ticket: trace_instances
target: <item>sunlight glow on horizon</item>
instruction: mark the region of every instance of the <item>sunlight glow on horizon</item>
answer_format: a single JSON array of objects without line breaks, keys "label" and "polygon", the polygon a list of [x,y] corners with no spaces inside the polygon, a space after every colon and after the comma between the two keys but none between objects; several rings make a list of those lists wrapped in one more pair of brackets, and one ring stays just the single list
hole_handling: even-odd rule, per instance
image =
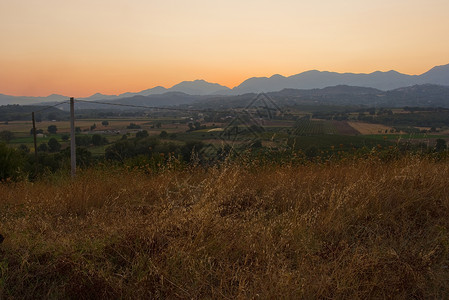
[{"label": "sunlight glow on horizon", "polygon": [[18,0],[0,2],[0,41],[0,93],[21,96],[46,96],[53,93],[84,98],[95,93],[114,94],[139,91],[157,86],[170,87],[180,82],[201,79],[233,88],[250,77],[269,77],[275,74],[289,76],[313,69],[344,73],[367,73],[392,70],[411,75],[422,74],[434,66],[449,63],[449,39],[445,38],[449,27],[449,2],[441,0],[418,1],[410,0],[387,1],[325,0],[314,3],[290,0],[281,0],[276,2],[256,0],[218,2],[202,0],[181,1],[105,0],[67,2],[54,0]]}]

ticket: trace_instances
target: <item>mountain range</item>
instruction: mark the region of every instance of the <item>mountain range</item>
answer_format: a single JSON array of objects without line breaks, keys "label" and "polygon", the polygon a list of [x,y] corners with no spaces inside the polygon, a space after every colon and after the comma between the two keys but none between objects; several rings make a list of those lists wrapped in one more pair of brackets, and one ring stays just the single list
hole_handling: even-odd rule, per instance
[{"label": "mountain range", "polygon": [[[278,74],[268,77],[254,77],[246,80],[232,89],[216,83],[210,83],[204,80],[184,81],[169,88],[159,86],[141,91],[136,93],[129,92],[118,95],[106,95],[98,93],[83,99],[95,101],[102,100],[111,100],[138,96],[161,95],[167,93],[181,93],[198,96],[237,95],[242,95],[247,93],[274,92],[286,89],[319,89],[331,86],[343,85],[365,87],[386,91],[415,85],[430,84],[449,86],[449,64],[445,65],[437,66],[420,75],[411,75],[403,74],[393,70],[386,72],[377,71],[369,74],[341,73],[313,70],[286,77]],[[33,104],[45,102],[54,102],[67,100],[69,96],[57,95],[54,94],[47,97],[19,97],[0,94],[0,105],[13,104]]]}]

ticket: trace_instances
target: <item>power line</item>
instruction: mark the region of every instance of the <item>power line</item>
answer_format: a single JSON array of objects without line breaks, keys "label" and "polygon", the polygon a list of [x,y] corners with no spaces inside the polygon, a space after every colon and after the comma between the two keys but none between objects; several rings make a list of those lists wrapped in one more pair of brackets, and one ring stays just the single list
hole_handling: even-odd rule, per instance
[{"label": "power line", "polygon": [[226,110],[221,111],[211,110],[197,109],[181,108],[163,107],[147,106],[141,105],[125,104],[117,103],[103,102],[93,101],[81,100],[75,99],[76,102],[91,103],[95,104],[108,105],[125,107],[140,108],[150,109],[161,110],[177,111],[188,112],[212,113],[233,113],[236,111],[224,111]]},{"label": "power line", "polygon": [[54,105],[48,106],[45,107],[45,108],[35,111],[35,113],[38,113],[46,110],[52,108],[56,107],[60,105],[68,103],[70,101],[62,101],[64,102],[60,102]]}]

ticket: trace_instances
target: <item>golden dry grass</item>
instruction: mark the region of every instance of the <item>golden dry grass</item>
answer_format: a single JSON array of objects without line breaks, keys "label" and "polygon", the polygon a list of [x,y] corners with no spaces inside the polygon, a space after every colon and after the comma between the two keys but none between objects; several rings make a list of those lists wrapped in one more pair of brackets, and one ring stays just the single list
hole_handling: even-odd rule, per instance
[{"label": "golden dry grass", "polygon": [[0,249],[0,298],[288,298],[292,299],[329,298],[361,299],[372,298],[449,298],[449,164],[410,157],[386,164],[373,159],[322,165],[257,167],[239,164],[232,164],[206,170],[195,168],[183,171],[167,171],[154,175],[146,175],[135,171],[87,170],[72,182],[66,179],[0,185],[0,231],[6,238]]},{"label": "golden dry grass", "polygon": [[385,125],[379,124],[375,124],[360,122],[351,121],[346,123],[350,124],[349,125],[362,134],[385,134],[386,129],[388,134],[389,132],[390,134],[390,130],[394,128]]}]

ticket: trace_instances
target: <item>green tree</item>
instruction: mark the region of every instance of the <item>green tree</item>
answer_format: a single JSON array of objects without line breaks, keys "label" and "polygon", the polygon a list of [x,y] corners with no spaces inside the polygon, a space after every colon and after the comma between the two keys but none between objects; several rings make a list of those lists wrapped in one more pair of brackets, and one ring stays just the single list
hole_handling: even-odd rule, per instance
[{"label": "green tree", "polygon": [[61,144],[55,139],[57,138],[51,138],[48,142],[48,146],[49,152],[59,152],[61,148]]},{"label": "green tree", "polygon": [[147,131],[148,130],[143,130],[136,133],[136,138],[139,138],[137,139],[148,137],[149,135]]},{"label": "green tree", "polygon": [[439,152],[443,151],[447,149],[447,144],[445,140],[443,139],[437,139],[436,142],[435,150],[438,152]]},{"label": "green tree", "polygon": [[[44,133],[43,129],[37,129],[36,132],[36,134],[43,134]],[[32,129],[34,128],[31,128],[30,133],[30,135],[33,135],[34,130]]]},{"label": "green tree", "polygon": [[50,125],[49,127],[48,125],[47,131],[51,134],[56,134],[57,132],[57,126],[55,125]]},{"label": "green tree", "polygon": [[163,139],[164,139],[168,137],[168,133],[165,131],[161,131],[160,135],[158,136]]},{"label": "green tree", "polygon": [[102,125],[104,126],[108,126],[109,124],[109,122],[105,120],[106,121],[102,121]]},{"label": "green tree", "polygon": [[12,179],[15,180],[19,178],[23,175],[21,171],[23,168],[25,161],[20,152],[14,149],[8,147],[4,144],[0,144],[0,180]]},{"label": "green tree", "polygon": [[18,149],[24,153],[29,153],[30,151],[30,149],[24,144],[20,144],[18,148]]},{"label": "green tree", "polygon": [[255,140],[257,141],[253,141],[255,142],[251,144],[251,147],[254,148],[262,148],[262,141],[259,139]]},{"label": "green tree", "polygon": [[48,147],[47,144],[43,143],[41,144],[37,147],[37,151],[40,152],[46,152],[48,151]]},{"label": "green tree", "polygon": [[107,139],[104,137],[98,134],[94,134],[92,137],[92,144],[95,146],[100,146],[108,143]]},{"label": "green tree", "polygon": [[141,126],[134,123],[130,123],[129,127],[128,125],[127,128],[128,129],[140,129],[141,127]]},{"label": "green tree", "polygon": [[89,146],[92,142],[92,138],[88,135],[76,135],[75,138],[75,142],[76,146]]},{"label": "green tree", "polygon": [[14,138],[14,134],[10,131],[5,130],[0,132],[0,140],[2,140],[6,142],[8,142],[12,139]]}]

